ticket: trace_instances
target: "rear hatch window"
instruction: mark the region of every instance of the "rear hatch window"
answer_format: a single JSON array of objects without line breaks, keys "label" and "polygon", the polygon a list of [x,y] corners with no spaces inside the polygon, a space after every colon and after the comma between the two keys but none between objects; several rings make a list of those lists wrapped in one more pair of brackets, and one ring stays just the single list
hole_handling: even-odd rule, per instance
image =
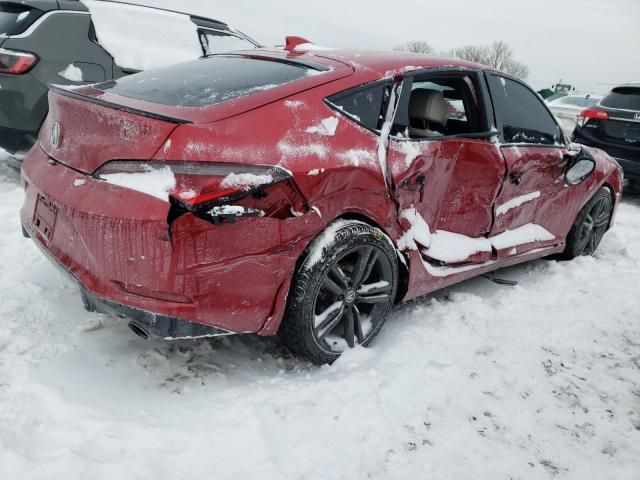
[{"label": "rear hatch window", "polygon": [[640,88],[634,87],[619,87],[614,89],[601,101],[601,105],[608,108],[627,110],[636,111],[640,111]]},{"label": "rear hatch window", "polygon": [[261,59],[238,56],[217,55],[164,68],[140,73],[113,81],[96,85],[97,89],[130,98],[158,104],[185,107],[200,107],[217,104],[255,93],[271,89],[312,75],[318,71],[304,65],[266,59]]},{"label": "rear hatch window", "polygon": [[44,13],[40,10],[26,6],[17,4],[0,4],[0,36],[8,36],[21,34],[39,18]]}]

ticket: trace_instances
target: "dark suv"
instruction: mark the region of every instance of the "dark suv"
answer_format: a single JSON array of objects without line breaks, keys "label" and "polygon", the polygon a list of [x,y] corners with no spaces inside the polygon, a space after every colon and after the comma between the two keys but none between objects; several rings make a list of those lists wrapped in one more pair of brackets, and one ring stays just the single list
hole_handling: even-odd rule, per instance
[{"label": "dark suv", "polygon": [[632,82],[613,88],[595,107],[586,109],[579,115],[577,124],[572,136],[574,142],[596,147],[605,151],[615,158],[622,167],[628,180],[636,186],[640,185],[640,82]]},{"label": "dark suv", "polygon": [[257,43],[242,33],[219,21],[166,10],[111,1],[45,0],[0,1],[0,147],[13,154],[25,152],[34,142],[48,109],[47,96],[48,84],[79,85],[106,81],[152,67],[160,67],[212,53],[257,47]]}]

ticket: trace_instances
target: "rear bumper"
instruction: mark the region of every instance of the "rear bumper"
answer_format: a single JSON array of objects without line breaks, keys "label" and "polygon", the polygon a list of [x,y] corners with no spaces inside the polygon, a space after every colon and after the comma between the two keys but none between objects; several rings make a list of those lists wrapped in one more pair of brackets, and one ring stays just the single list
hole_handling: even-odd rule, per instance
[{"label": "rear bumper", "polygon": [[[274,334],[280,323],[296,261],[308,240],[308,218],[300,217],[289,220],[254,218],[231,225],[216,225],[186,214],[168,224],[169,204],[150,196],[100,181],[59,164],[50,164],[47,155],[38,147],[34,147],[24,159],[22,167],[25,201],[21,211],[21,220],[30,237],[51,257],[77,280],[85,291],[86,305],[89,309],[136,318],[149,327],[158,328],[161,335],[200,336],[184,332],[184,321],[211,327],[220,332]],[[36,208],[43,197],[56,206],[57,216],[50,221],[54,226],[46,233],[34,223]],[[199,332],[196,327],[188,325],[192,332]]]},{"label": "rear bumper", "polygon": [[603,150],[618,161],[625,174],[625,178],[629,178],[640,179],[640,146],[628,146],[610,143],[600,140],[582,129],[576,128],[572,136],[572,140],[578,143],[597,148]]},{"label": "rear bumper", "polygon": [[[38,240],[34,239],[36,245],[47,259],[60,271],[68,276],[79,285],[83,307],[89,312],[93,312],[111,315],[129,319],[139,328],[143,329],[149,336],[166,340],[173,340],[187,338],[208,337],[228,335],[233,333],[222,329],[196,323],[183,319],[172,317],[114,302],[101,297],[91,292],[69,271],[56,259],[52,256]],[[34,234],[22,223],[22,229],[23,235],[28,238],[33,238]]]},{"label": "rear bumper", "polygon": [[32,147],[37,138],[37,131],[27,131],[14,129],[0,126],[0,147],[11,154],[24,153]]}]

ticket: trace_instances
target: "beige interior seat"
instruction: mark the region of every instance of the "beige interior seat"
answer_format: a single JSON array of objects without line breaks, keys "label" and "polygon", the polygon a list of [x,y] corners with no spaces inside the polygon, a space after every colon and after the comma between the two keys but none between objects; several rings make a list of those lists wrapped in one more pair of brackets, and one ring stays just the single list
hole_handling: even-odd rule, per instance
[{"label": "beige interior seat", "polygon": [[443,136],[442,132],[446,124],[446,104],[442,92],[425,89],[415,89],[411,94],[409,105],[409,115],[411,122],[410,135],[416,137],[424,137]]}]

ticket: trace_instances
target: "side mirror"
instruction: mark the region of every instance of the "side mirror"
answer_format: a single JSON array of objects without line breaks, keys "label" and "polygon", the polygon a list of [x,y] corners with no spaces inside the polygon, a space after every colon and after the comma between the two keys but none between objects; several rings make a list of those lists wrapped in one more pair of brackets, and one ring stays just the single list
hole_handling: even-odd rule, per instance
[{"label": "side mirror", "polygon": [[596,165],[596,163],[592,156],[584,150],[581,150],[578,154],[573,157],[568,163],[565,175],[565,181],[567,185],[574,186],[580,184],[594,172]]}]

